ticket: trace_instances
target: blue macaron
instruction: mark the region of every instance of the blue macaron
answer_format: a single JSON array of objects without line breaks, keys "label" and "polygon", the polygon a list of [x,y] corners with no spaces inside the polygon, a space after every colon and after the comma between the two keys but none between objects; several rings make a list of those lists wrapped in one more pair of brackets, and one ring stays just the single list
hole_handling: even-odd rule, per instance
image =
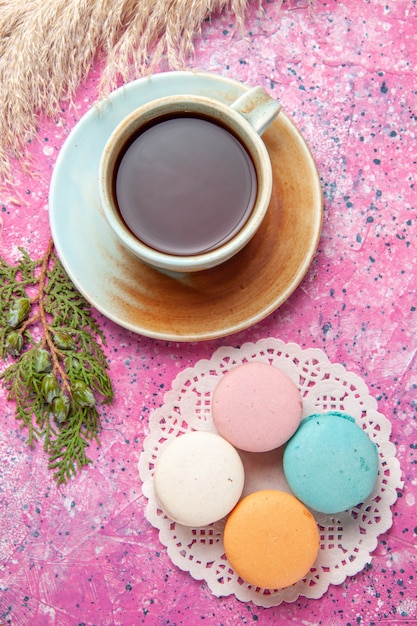
[{"label": "blue macaron", "polygon": [[330,514],[345,511],[363,502],[372,493],[378,476],[379,460],[378,450],[365,431],[357,425],[353,417],[345,413],[331,411],[321,414],[313,414],[302,420],[299,428],[286,445],[283,460],[283,466],[286,479],[292,491],[302,502],[315,511]]}]

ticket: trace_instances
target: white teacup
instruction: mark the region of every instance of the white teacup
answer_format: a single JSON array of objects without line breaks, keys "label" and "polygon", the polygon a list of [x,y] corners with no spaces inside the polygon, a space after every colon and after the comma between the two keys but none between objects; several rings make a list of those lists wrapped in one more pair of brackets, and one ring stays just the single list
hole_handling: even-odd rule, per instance
[{"label": "white teacup", "polygon": [[280,112],[280,105],[259,86],[247,91],[230,106],[209,98],[190,95],[176,95],[160,98],[142,106],[125,118],[112,133],[104,149],[99,168],[99,192],[103,210],[110,225],[122,243],[136,256],[151,265],[171,271],[190,272],[211,268],[231,258],[247,244],[257,231],[268,209],[272,188],[272,170],[268,153],[260,136]]}]

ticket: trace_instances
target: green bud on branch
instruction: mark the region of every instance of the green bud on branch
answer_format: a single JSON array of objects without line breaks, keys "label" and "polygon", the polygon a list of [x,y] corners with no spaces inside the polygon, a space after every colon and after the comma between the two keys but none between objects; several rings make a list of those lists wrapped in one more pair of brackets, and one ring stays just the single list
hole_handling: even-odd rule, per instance
[{"label": "green bud on branch", "polygon": [[43,349],[35,348],[33,356],[34,358],[34,368],[37,373],[49,372],[52,370],[52,364],[50,356],[47,350]]},{"label": "green bud on branch", "polygon": [[73,370],[77,371],[80,367],[80,360],[72,354],[70,352],[70,355],[65,357],[64,361],[64,365],[65,369],[69,371]]},{"label": "green bud on branch", "polygon": [[57,422],[61,424],[66,421],[69,413],[70,407],[70,399],[65,395],[61,394],[53,399],[51,404],[52,412]]},{"label": "green bud on branch", "polygon": [[93,407],[95,404],[95,400],[94,395],[91,389],[81,381],[76,381],[72,386],[71,391],[73,399],[76,404],[81,407]]},{"label": "green bud on branch", "polygon": [[60,388],[57,379],[53,373],[47,373],[43,378],[41,384],[41,392],[47,403],[51,404],[54,399],[60,394]]},{"label": "green bud on branch", "polygon": [[22,334],[17,331],[11,331],[6,335],[5,340],[5,349],[7,353],[16,358],[21,352],[23,348],[23,339]]},{"label": "green bud on branch", "polygon": [[65,350],[75,350],[76,346],[73,340],[69,334],[58,330],[53,335],[53,341],[55,345],[58,349]]},{"label": "green bud on branch", "polygon": [[27,297],[21,297],[14,300],[6,315],[6,323],[8,327],[12,328],[16,328],[28,317],[30,310],[31,306],[30,301]]}]

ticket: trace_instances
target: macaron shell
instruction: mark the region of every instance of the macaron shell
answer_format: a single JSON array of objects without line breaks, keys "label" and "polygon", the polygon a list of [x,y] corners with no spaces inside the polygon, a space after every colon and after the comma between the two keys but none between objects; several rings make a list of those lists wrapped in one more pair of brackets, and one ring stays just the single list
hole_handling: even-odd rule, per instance
[{"label": "macaron shell", "polygon": [[251,494],[242,499],[228,516],[224,531],[224,542],[225,552],[230,564],[238,575],[247,582],[257,587],[269,589],[280,589],[291,585],[305,577],[316,560],[319,548],[319,533],[317,525],[311,512],[291,494],[275,490],[263,490]]},{"label": "macaron shell", "polygon": [[377,449],[364,430],[357,425],[351,416],[338,412],[328,412],[323,414],[312,415],[303,420],[298,430],[286,445],[283,460],[284,473],[292,492],[303,502],[315,511],[330,514],[345,511],[361,503],[372,493],[378,476],[379,458]]},{"label": "macaron shell", "polygon": [[242,462],[236,450],[225,440],[214,433],[199,431],[184,434],[170,441],[162,450],[157,461],[154,474],[154,486],[156,497],[167,516],[181,524],[193,527],[205,526],[226,516],[236,504],[241,496],[244,483],[244,471]]},{"label": "macaron shell", "polygon": [[296,385],[286,374],[276,367],[262,362],[248,362],[233,368],[226,373],[213,391],[211,410],[214,423],[219,433],[233,445],[242,450],[252,452],[265,452],[282,446],[293,434],[299,426],[302,415],[302,401],[300,393]]}]

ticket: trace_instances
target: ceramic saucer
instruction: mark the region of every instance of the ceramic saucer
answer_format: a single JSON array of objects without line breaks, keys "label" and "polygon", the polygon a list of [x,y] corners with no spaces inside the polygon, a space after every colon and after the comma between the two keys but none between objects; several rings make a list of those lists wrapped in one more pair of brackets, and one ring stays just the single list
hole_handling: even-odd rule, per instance
[{"label": "ceramic saucer", "polygon": [[263,136],[270,155],[274,174],[274,187],[267,215],[259,231],[247,247],[234,258],[220,267],[193,274],[167,274],[150,267],[136,258],[121,246],[106,221],[101,208],[98,193],[98,165],[103,148],[111,133],[124,117],[142,104],[166,95],[186,93],[207,96],[229,104],[248,88],[239,82],[202,72],[181,71],[163,73],[129,83],[113,92],[84,116],[69,135],[57,159],[51,183],[49,206],[51,229],[57,252],[71,280],[90,303],[104,315],[123,327],[146,336],[174,341],[195,341],[221,337],[244,329],[258,322],[279,307],[297,287],[307,271],[317,248],[322,226],[322,192],[315,162],[302,136],[286,114],[282,112]]}]

